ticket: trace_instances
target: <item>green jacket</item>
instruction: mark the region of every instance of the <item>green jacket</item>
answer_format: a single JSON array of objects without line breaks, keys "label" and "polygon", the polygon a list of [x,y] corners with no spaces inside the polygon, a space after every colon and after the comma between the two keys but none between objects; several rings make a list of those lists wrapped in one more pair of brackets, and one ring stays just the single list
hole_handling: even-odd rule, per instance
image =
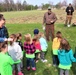
[{"label": "green jacket", "polygon": [[11,57],[6,54],[5,54],[1,52],[0,55],[0,71],[1,75],[12,75],[12,66],[14,63],[14,62]]}]

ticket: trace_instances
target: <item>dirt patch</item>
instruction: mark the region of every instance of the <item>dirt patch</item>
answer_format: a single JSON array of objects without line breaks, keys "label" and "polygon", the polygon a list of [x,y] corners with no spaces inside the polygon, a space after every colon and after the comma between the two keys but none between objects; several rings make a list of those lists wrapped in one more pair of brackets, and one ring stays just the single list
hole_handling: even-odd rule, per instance
[{"label": "dirt patch", "polygon": [[[16,18],[17,17],[13,18],[15,17],[7,19],[6,17],[7,23],[42,23],[43,19],[43,16],[45,12],[41,11],[40,12],[36,11],[33,13],[33,11],[31,15],[31,11],[29,15],[24,16],[20,17],[20,16]],[[54,11],[56,15],[58,20],[57,21],[56,23],[64,23],[66,18],[66,14],[64,10],[54,10],[53,13]],[[72,22],[76,21],[76,14],[75,16],[76,12],[75,10]]]}]

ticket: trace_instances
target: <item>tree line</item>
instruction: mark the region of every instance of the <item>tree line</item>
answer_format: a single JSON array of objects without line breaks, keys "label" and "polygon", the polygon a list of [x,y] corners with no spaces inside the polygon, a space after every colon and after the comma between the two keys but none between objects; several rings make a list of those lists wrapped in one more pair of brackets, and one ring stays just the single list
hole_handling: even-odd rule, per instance
[{"label": "tree line", "polygon": [[[39,8],[43,9],[41,10],[47,9],[50,5],[52,8],[56,8],[59,9],[63,6],[67,6],[67,0],[63,0],[63,2],[59,2],[55,5],[54,6],[53,2],[49,1],[47,4],[43,4],[43,2],[41,6],[36,5],[26,4],[28,3],[24,0],[22,4],[21,1],[22,0],[17,0],[16,4],[14,1],[15,0],[1,0],[3,1],[0,0],[0,12],[7,11],[16,11],[29,10],[37,10]],[[76,10],[76,0],[73,0],[73,5]]]},{"label": "tree line", "polygon": [[15,0],[3,0],[5,1],[0,1],[0,11],[16,11],[29,10],[33,10],[38,9],[38,6],[37,5],[33,6],[35,5],[26,4],[28,3],[24,0],[23,4],[22,2],[21,4],[21,0],[17,0],[16,4],[14,1]]}]

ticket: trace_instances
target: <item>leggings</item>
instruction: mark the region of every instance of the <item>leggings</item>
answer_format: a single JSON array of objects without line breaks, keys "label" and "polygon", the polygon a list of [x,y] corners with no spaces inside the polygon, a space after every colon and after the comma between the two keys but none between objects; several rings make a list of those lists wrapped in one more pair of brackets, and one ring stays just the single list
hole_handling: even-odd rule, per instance
[{"label": "leggings", "polygon": [[69,70],[64,69],[66,70],[63,69],[60,69],[60,75],[69,75]]}]

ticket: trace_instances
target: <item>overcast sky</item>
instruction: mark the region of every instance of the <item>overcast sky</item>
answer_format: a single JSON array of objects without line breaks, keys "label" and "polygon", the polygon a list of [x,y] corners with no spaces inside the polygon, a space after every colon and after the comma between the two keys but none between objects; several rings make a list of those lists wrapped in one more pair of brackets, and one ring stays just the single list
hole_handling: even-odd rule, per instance
[{"label": "overcast sky", "polygon": [[[50,1],[54,3],[52,4],[57,4],[58,2],[62,2],[64,0],[25,0],[28,4],[37,5],[41,5],[43,2],[44,4],[49,2]],[[67,3],[72,3],[74,1],[72,0],[67,0]],[[13,0],[16,2],[17,1],[21,1],[22,4],[24,0]],[[0,1],[4,1],[2,0],[0,0]]]},{"label": "overcast sky", "polygon": [[[38,4],[36,5],[41,5],[43,3],[48,3],[50,1],[54,3],[52,4],[57,4],[59,2],[64,0],[26,0],[27,3],[35,5]],[[67,0],[68,3],[72,3],[72,0]]]},{"label": "overcast sky", "polygon": [[[50,1],[54,3],[52,4],[56,4],[61,1],[62,2],[64,0],[25,0],[25,1],[29,4],[37,5],[41,5],[43,2],[44,4],[49,2]],[[68,3],[72,3],[74,1],[72,0],[67,0]],[[23,3],[24,0],[21,0]],[[15,1],[16,1],[17,0],[15,0]]]}]

